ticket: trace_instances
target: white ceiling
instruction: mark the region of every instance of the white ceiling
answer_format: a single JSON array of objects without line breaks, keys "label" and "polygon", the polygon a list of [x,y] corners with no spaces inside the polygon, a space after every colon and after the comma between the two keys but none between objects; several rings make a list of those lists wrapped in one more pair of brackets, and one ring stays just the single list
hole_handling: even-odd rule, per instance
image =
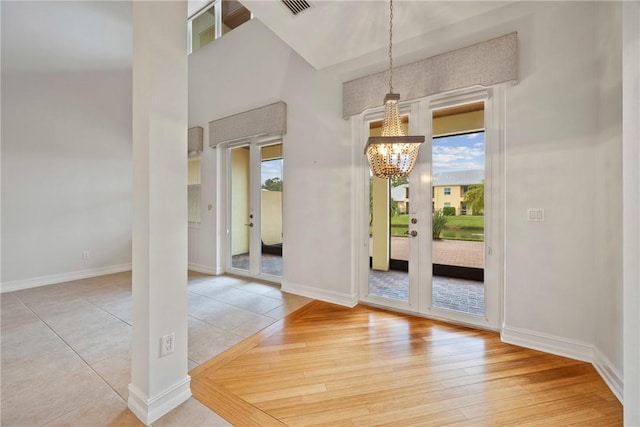
[{"label": "white ceiling", "polygon": [[[131,67],[132,53],[132,30],[131,1],[1,1],[1,15],[2,67],[4,71],[19,70],[64,71],[86,69],[114,69]],[[318,70],[388,47],[389,4],[386,0],[360,1],[308,0],[313,5],[310,9],[294,17],[279,0],[242,0],[243,5]],[[416,1],[396,0],[394,4],[394,44],[500,7],[511,2],[471,1]],[[208,0],[188,0],[188,9],[192,13],[206,4]]]},{"label": "white ceiling", "polygon": [[107,69],[130,68],[132,59],[132,33],[131,2],[108,1],[102,2],[48,1],[38,2],[2,1],[0,5],[1,13],[2,71],[12,70],[17,71],[71,71],[91,69]]},{"label": "white ceiling", "polygon": [[[292,15],[280,1],[242,0],[243,4],[257,17],[312,65],[315,69],[321,69],[388,47],[389,35],[389,2],[385,0],[364,1],[308,0],[312,7],[296,16]],[[394,43],[404,41],[503,6],[512,1],[417,1],[395,0],[394,5],[393,34]]]}]

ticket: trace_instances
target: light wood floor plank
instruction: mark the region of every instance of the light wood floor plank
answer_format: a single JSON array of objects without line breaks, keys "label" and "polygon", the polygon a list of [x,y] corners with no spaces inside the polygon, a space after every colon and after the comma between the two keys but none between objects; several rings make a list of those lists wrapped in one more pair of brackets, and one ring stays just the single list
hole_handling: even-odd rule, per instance
[{"label": "light wood floor plank", "polygon": [[191,371],[194,397],[237,426],[367,426],[374,425],[409,426],[584,425],[614,426],[622,424],[622,407],[590,364],[502,343],[497,334],[363,306],[352,309],[315,301]]}]

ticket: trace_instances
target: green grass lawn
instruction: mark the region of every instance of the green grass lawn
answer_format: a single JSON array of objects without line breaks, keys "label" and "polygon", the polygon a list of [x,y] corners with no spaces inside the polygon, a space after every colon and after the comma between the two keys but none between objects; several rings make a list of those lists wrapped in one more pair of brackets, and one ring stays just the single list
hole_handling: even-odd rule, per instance
[{"label": "green grass lawn", "polygon": [[[484,228],[484,216],[449,216],[447,219],[447,223],[445,226],[445,230],[471,230],[482,231]],[[408,229],[409,219],[409,215],[404,214],[391,217],[391,236],[405,236]],[[448,236],[446,237],[450,239],[473,240],[482,240],[482,237],[468,237],[464,232],[459,238],[454,235]]]},{"label": "green grass lawn", "polygon": [[475,229],[484,229],[484,216],[468,216],[464,215],[462,216],[449,216],[445,228],[452,228]]},{"label": "green grass lawn", "polygon": [[[447,219],[447,228],[461,228],[480,229],[484,228],[484,216],[449,216]],[[391,216],[391,227],[400,227],[407,226],[409,222],[409,215],[403,214],[401,215]]]}]

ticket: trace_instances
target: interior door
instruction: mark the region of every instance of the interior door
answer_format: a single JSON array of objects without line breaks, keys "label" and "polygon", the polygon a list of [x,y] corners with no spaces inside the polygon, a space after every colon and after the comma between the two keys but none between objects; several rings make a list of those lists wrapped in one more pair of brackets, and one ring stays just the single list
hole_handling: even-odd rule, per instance
[{"label": "interior door", "polygon": [[282,196],[284,187],[282,141],[252,139],[248,141],[229,145],[226,150],[227,158],[227,255],[226,272],[274,281],[282,277],[283,222],[282,211]]}]

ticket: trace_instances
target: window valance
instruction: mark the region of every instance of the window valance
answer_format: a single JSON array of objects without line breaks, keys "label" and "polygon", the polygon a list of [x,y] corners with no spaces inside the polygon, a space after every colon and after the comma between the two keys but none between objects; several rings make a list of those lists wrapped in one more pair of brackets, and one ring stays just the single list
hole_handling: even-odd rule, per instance
[{"label": "window valance", "polygon": [[221,143],[257,136],[282,135],[286,134],[286,124],[287,108],[286,103],[279,101],[279,102],[223,118],[209,122],[209,143],[210,147],[215,147]]},{"label": "window valance", "polygon": [[194,127],[188,129],[188,154],[196,154],[202,152],[203,148],[203,128],[198,126]]},{"label": "window valance", "polygon": [[[509,81],[517,81],[518,73],[517,33],[514,32],[500,37],[395,68],[393,73],[395,92],[400,93],[403,100],[417,99],[452,90],[465,88],[477,85],[488,86]],[[343,118],[360,113],[368,109],[380,106],[384,95],[388,90],[388,72],[385,71],[343,83]]]}]

